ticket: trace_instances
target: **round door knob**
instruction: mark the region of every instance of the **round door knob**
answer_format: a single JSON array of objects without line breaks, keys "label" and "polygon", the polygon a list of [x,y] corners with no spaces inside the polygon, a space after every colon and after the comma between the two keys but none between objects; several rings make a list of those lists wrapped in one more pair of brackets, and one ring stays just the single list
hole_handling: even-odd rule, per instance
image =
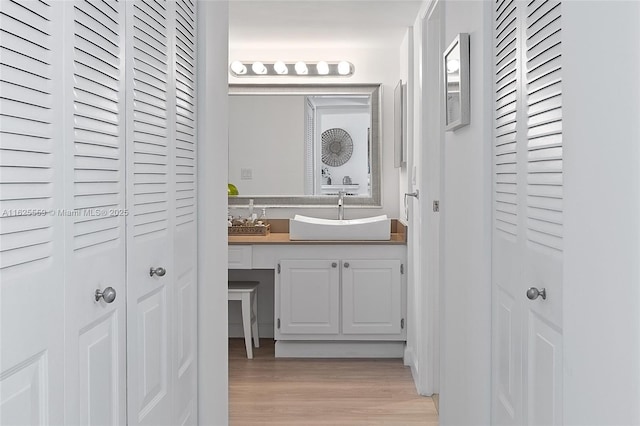
[{"label": "round door knob", "polygon": [[159,267],[155,268],[151,267],[150,270],[150,276],[152,277],[155,275],[159,277],[161,277],[165,275],[166,273],[166,269],[162,267]]},{"label": "round door knob", "polygon": [[331,266],[333,267],[331,268],[336,268],[337,267],[337,263],[336,262],[332,262]]},{"label": "round door knob", "polygon": [[100,300],[101,297],[106,303],[112,303],[116,298],[116,291],[112,287],[108,287],[103,290],[97,289],[96,288],[95,295],[95,300],[96,302]]},{"label": "round door knob", "polygon": [[540,290],[534,287],[532,287],[527,290],[526,294],[528,299],[532,300],[536,300],[538,297],[542,297],[543,300],[546,300],[546,289],[544,288],[540,289]]},{"label": "round door knob", "polygon": [[349,262],[345,262],[344,265],[345,268],[349,268],[350,265]]}]

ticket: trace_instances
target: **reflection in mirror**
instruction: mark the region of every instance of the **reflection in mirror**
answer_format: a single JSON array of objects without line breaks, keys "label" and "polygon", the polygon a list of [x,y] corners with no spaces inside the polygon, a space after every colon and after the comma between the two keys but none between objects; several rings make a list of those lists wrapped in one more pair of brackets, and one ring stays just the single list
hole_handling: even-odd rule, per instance
[{"label": "reflection in mirror", "polygon": [[459,44],[457,40],[445,58],[446,70],[446,102],[447,108],[446,113],[447,125],[460,120],[460,53]]},{"label": "reflection in mirror", "polygon": [[238,187],[240,196],[229,198],[229,205],[247,204],[250,198],[263,205],[334,205],[338,191],[345,191],[349,196],[349,205],[380,206],[379,109],[380,85],[230,85],[229,110],[229,181]]},{"label": "reflection in mirror", "polygon": [[469,124],[470,113],[469,96],[469,35],[465,33],[460,33],[453,41],[443,54],[444,80],[445,110],[445,130],[455,130],[465,125]]}]

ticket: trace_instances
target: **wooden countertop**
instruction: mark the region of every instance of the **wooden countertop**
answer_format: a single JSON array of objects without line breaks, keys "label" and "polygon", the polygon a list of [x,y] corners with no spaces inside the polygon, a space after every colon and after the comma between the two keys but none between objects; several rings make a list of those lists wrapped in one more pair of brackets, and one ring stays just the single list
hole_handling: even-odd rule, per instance
[{"label": "wooden countertop", "polygon": [[396,219],[392,219],[391,224],[391,236],[390,240],[314,240],[310,241],[290,240],[288,231],[289,219],[272,219],[268,221],[271,225],[271,233],[265,236],[255,235],[232,235],[228,236],[228,245],[253,244],[286,244],[309,245],[334,245],[338,244],[343,245],[355,244],[362,245],[406,245],[406,226]]}]

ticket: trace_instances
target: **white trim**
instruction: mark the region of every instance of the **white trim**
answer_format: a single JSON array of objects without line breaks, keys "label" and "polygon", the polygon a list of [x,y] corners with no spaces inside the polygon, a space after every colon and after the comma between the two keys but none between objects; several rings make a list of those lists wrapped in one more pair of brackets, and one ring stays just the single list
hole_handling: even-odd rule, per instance
[{"label": "white trim", "polygon": [[290,357],[295,358],[402,358],[405,346],[405,342],[330,342],[326,341],[310,342],[277,341],[275,345],[275,358],[286,358]]},{"label": "white trim", "polygon": [[198,130],[197,182],[199,181],[197,206],[198,226],[198,425],[228,425],[228,360],[227,337],[228,330],[227,275],[228,258],[226,221],[227,213],[227,194],[223,184],[213,186],[212,182],[224,183],[228,177],[227,151],[228,129],[228,108],[227,104],[228,78],[227,64],[228,52],[228,1],[197,1],[197,44]]}]

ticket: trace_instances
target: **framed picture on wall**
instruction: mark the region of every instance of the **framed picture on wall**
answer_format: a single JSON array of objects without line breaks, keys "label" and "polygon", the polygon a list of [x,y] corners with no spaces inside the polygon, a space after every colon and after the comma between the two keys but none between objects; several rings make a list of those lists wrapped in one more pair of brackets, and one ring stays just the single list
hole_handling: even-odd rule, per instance
[{"label": "framed picture on wall", "polygon": [[465,33],[459,33],[443,54],[444,97],[445,111],[444,117],[445,121],[445,130],[452,131],[469,124],[470,120],[469,85],[469,34]]}]

